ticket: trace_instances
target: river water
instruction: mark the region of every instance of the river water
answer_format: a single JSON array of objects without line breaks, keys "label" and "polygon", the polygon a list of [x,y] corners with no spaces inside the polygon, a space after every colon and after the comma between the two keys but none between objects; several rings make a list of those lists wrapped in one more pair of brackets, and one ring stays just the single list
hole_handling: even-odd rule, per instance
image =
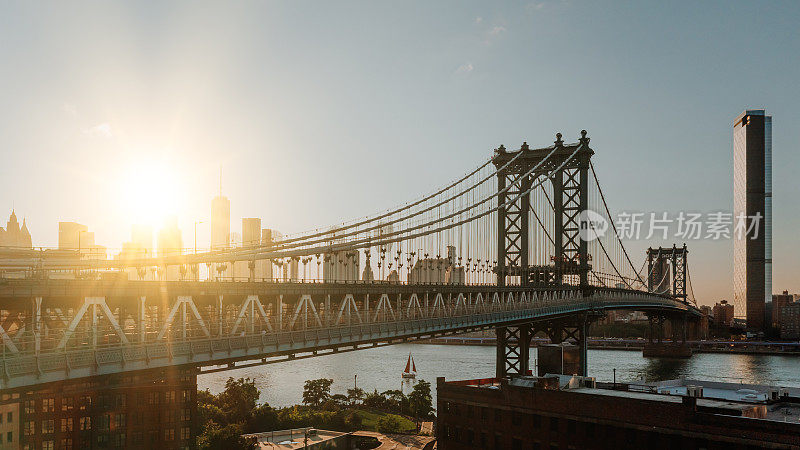
[{"label": "river water", "polygon": [[[254,379],[261,393],[260,400],[278,408],[301,403],[304,380],[330,377],[333,381],[332,393],[343,393],[357,381],[357,386],[368,392],[376,389],[380,392],[390,389],[401,389],[408,394],[414,383],[400,377],[410,351],[414,355],[418,373],[417,378],[431,382],[435,394],[436,378],[442,376],[449,380],[458,380],[493,377],[495,369],[495,348],[491,346],[473,346],[418,344],[399,344],[390,346],[374,348],[207,374],[198,376],[198,387],[216,393],[222,390],[228,377],[248,377]],[[697,353],[687,360],[675,359],[643,358],[640,351],[610,350],[589,350],[589,374],[601,381],[612,381],[615,368],[617,381],[635,380],[643,377],[651,381],[677,378],[681,376],[694,379],[764,384],[793,387],[800,387],[800,356]],[[531,349],[531,361],[535,361],[537,350]]]}]

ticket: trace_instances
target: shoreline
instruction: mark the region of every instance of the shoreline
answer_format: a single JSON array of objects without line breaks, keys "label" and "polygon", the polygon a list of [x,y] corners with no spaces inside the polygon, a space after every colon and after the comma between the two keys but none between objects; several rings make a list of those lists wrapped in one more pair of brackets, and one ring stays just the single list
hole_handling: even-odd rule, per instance
[{"label": "shoreline", "polygon": [[[762,341],[756,342],[706,341],[687,342],[695,353],[738,354],[793,356],[800,357],[800,343],[775,343]],[[479,346],[495,346],[496,340],[492,337],[441,337],[410,342],[416,344]],[[611,339],[596,339],[589,339],[588,350],[609,350],[642,351],[647,341]],[[536,347],[540,345],[549,344],[549,339],[533,339],[530,347]],[[667,343],[672,341],[663,341]]]}]

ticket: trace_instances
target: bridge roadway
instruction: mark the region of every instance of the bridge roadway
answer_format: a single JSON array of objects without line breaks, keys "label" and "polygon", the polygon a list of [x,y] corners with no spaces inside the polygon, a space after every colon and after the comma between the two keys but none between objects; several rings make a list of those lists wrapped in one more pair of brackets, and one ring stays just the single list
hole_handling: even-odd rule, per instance
[{"label": "bridge roadway", "polygon": [[172,366],[209,367],[284,356],[292,358],[363,348],[455,333],[572,317],[609,309],[631,309],[664,313],[699,315],[696,309],[670,297],[623,289],[590,286],[587,291],[567,284],[554,289],[515,286],[373,283],[153,282],[133,281],[7,280],[0,282],[0,324],[3,352],[0,362],[0,389],[17,389],[64,380]]}]

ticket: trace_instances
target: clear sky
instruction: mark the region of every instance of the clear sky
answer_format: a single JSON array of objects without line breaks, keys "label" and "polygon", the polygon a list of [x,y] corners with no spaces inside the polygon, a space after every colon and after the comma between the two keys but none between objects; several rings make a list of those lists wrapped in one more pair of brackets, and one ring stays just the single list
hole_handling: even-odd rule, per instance
[{"label": "clear sky", "polygon": [[[774,122],[774,289],[800,292],[800,208],[798,137],[800,118],[800,1],[645,2],[545,1],[503,3],[471,1],[437,2],[41,2],[11,1],[0,5],[0,148],[2,152],[0,207],[3,222],[12,207],[27,220],[35,245],[55,246],[59,219],[87,223],[99,244],[116,247],[129,238],[131,223],[156,221],[168,213],[176,213],[188,244],[194,220],[208,220],[211,198],[219,191],[218,168],[223,165],[223,191],[231,200],[233,230],[240,230],[240,217],[262,217],[263,225],[291,233],[374,212],[419,196],[479,165],[500,144],[515,148],[524,140],[536,146],[549,145],[560,130],[571,143],[587,128],[597,155],[593,159],[613,211],[732,210],[732,121],[745,108],[766,108]],[[732,297],[732,241],[691,241],[689,257],[694,289],[703,304]],[[645,247],[672,242],[629,242],[628,247],[640,262]],[[208,245],[208,224],[200,224],[198,243]]]}]

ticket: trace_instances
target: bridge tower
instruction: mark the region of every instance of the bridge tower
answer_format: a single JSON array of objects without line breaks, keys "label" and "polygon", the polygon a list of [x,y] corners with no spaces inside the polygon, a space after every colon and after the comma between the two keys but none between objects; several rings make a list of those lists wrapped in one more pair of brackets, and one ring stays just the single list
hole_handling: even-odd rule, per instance
[{"label": "bridge tower", "polygon": [[[594,152],[590,149],[587,134],[584,129],[577,144],[565,144],[559,132],[553,145],[545,148],[532,149],[524,142],[518,151],[508,151],[501,145],[495,152],[493,162],[498,170],[498,205],[503,205],[498,210],[498,259],[496,267],[497,285],[540,285],[555,286],[565,283],[578,284],[585,289],[589,287],[588,276],[591,269],[587,242],[580,237],[581,223],[581,211],[588,209],[588,196],[590,159]],[[580,349],[580,372],[586,375],[586,326],[592,318],[587,316],[568,321],[545,324],[522,324],[518,326],[497,328],[497,376],[524,375],[530,369],[529,351],[531,339],[537,331],[545,331],[554,343],[561,343],[570,338]],[[532,208],[529,189],[541,177],[549,177],[552,184],[553,223],[545,224],[552,231],[553,251],[550,264],[534,264],[530,257],[530,217]]]},{"label": "bridge tower", "polygon": [[[532,282],[558,285],[564,282],[565,277],[576,277],[581,286],[588,286],[589,258],[587,242],[580,238],[581,217],[580,213],[588,208],[588,193],[590,158],[594,153],[589,146],[589,140],[584,129],[578,143],[565,144],[559,132],[553,146],[532,150],[525,142],[518,151],[508,152],[502,144],[495,152],[493,163],[498,169],[498,204],[503,205],[498,210],[498,258],[496,270],[497,284],[503,286],[510,284],[528,285]],[[552,239],[554,248],[551,266],[532,266],[529,253],[530,241],[530,228],[529,219],[531,208],[529,189],[536,180],[543,176],[551,178],[552,185],[554,218]]]},{"label": "bridge tower", "polygon": [[[667,293],[676,298],[682,300],[685,304],[687,301],[687,262],[688,250],[685,243],[682,248],[678,248],[675,244],[672,248],[648,248],[647,252],[648,270],[648,289],[652,292]],[[668,265],[671,265],[671,288],[670,285],[669,272]]]}]

